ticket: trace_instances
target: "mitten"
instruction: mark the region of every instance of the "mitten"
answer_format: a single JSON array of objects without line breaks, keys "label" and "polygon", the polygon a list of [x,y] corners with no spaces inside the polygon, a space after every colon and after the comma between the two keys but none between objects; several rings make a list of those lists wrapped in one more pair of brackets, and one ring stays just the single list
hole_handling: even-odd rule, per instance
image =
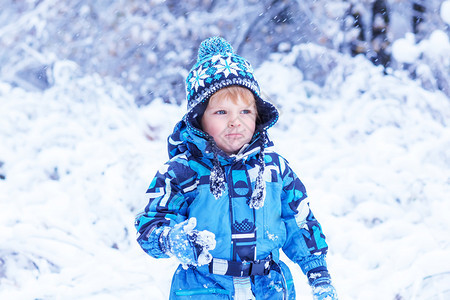
[{"label": "mitten", "polygon": [[206,230],[200,231],[194,229],[196,225],[196,218],[191,218],[172,227],[165,227],[159,238],[159,243],[161,250],[170,256],[174,256],[184,265],[193,265],[198,266],[208,264],[212,259],[212,255],[208,252],[216,247],[215,234]]},{"label": "mitten", "polygon": [[316,300],[337,300],[337,294],[335,289],[332,285],[328,283],[324,283],[313,287],[313,299]]},{"label": "mitten", "polygon": [[313,300],[338,300],[337,294],[335,289],[331,283],[331,279],[328,272],[326,268],[321,267],[310,270],[307,274],[309,282],[312,288],[313,296]]}]

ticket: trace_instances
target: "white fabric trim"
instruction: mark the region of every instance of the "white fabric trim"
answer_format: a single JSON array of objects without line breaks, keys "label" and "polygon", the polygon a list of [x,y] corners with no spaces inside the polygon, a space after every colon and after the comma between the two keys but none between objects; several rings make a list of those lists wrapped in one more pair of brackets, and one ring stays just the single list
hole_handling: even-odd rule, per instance
[{"label": "white fabric trim", "polygon": [[252,292],[251,288],[250,277],[233,277],[233,282],[235,291],[234,300],[255,300],[255,298]]},{"label": "white fabric trim", "polygon": [[223,259],[221,259],[213,258],[212,263],[212,265],[213,273],[219,275],[225,275],[228,269],[228,261]]},{"label": "white fabric trim", "polygon": [[238,234],[232,234],[232,239],[242,239],[253,238],[255,237],[255,233],[253,232],[254,233]]}]

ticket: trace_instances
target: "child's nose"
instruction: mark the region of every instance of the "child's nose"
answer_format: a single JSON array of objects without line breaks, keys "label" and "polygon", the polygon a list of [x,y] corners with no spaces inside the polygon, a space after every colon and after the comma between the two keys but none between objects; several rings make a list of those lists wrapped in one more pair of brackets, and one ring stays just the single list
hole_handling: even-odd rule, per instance
[{"label": "child's nose", "polygon": [[235,127],[240,126],[240,122],[239,118],[235,117],[237,118],[231,118],[228,124],[229,127]]}]

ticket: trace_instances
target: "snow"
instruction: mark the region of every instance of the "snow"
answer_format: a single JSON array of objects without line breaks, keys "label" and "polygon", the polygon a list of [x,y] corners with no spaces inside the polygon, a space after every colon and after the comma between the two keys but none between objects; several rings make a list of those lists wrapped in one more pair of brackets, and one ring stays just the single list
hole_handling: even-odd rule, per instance
[{"label": "snow", "polygon": [[[401,71],[385,72],[361,57],[351,58],[312,44],[294,45],[290,52],[273,56],[255,71],[265,95],[280,108],[280,122],[268,132],[279,152],[286,157],[307,188],[311,208],[322,225],[330,247],[327,263],[340,299],[427,299],[438,295],[448,296],[450,277],[450,200],[450,99],[440,91],[427,91]],[[145,192],[154,174],[168,158],[166,138],[185,111],[185,104],[178,106],[157,99],[147,106],[138,109],[131,95],[121,86],[96,74],[81,74],[77,65],[70,61],[58,61],[54,69],[58,75],[53,86],[43,91],[28,91],[0,81],[0,236],[0,299],[167,299],[172,275],[177,265],[175,259],[156,260],[145,254],[135,242],[134,215],[147,204]],[[394,56],[401,62],[411,62],[422,52],[441,60],[449,49],[448,34],[436,30],[430,37],[415,45],[407,36],[393,45]],[[289,262],[300,299],[311,299],[311,292],[299,267]],[[301,63],[317,62],[317,72],[313,74],[298,66],[300,53],[310,53]],[[441,16],[446,21],[449,5],[447,0],[441,7]],[[320,85],[309,80],[318,75]]]},{"label": "snow", "polygon": [[448,1],[444,1],[441,5],[440,12],[440,16],[444,22],[450,25],[450,1],[446,0]]},{"label": "snow", "polygon": [[392,47],[393,56],[397,61],[407,63],[412,63],[417,60],[420,54],[420,50],[415,45],[414,35],[410,33],[406,34],[405,38],[400,39],[396,40]]},{"label": "snow", "polygon": [[411,33],[407,33],[404,38],[401,38],[395,41],[392,47],[392,53],[395,60],[401,63],[408,63],[410,64],[418,60],[419,56],[424,55],[430,56],[439,61],[445,59],[448,64],[448,54],[450,50],[450,44],[448,35],[443,30],[435,30],[430,35],[429,39],[420,42],[416,45],[414,35]]}]

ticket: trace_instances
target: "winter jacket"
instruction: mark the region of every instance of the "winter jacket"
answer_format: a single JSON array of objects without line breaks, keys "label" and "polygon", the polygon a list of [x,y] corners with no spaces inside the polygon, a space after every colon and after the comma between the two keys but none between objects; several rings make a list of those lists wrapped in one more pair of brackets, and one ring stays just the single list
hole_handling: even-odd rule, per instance
[{"label": "winter jacket", "polygon": [[[256,134],[250,145],[236,155],[229,156],[215,148],[214,142],[192,124],[196,122],[186,117],[178,123],[169,139],[169,160],[157,173],[147,191],[150,200],[143,213],[139,214],[136,219],[136,228],[139,234],[138,242],[145,252],[156,258],[169,257],[160,250],[158,238],[154,233],[156,228],[163,226],[172,226],[194,216],[198,220],[196,229],[214,232],[216,239],[216,248],[210,252],[214,258],[236,261],[248,261],[263,259],[271,256],[279,268],[270,271],[269,275],[252,277],[252,289],[257,299],[283,299],[284,293],[288,294],[288,299],[295,299],[295,295],[292,277],[286,265],[279,261],[279,248],[293,261],[299,264],[305,274],[310,270],[317,267],[326,266],[325,257],[327,246],[320,225],[309,208],[305,187],[284,158],[270,150],[271,143],[263,130]],[[208,266],[192,267],[185,269],[180,266],[174,274],[171,290],[170,299],[233,299],[234,289],[232,276],[209,274]],[[261,164],[261,157],[264,161],[265,200],[263,205],[260,209],[250,208],[248,200],[252,194]],[[210,182],[211,172],[217,163],[223,171],[226,181],[224,190],[217,199],[212,193]],[[235,238],[239,234],[245,234],[249,238],[239,240]]]}]

